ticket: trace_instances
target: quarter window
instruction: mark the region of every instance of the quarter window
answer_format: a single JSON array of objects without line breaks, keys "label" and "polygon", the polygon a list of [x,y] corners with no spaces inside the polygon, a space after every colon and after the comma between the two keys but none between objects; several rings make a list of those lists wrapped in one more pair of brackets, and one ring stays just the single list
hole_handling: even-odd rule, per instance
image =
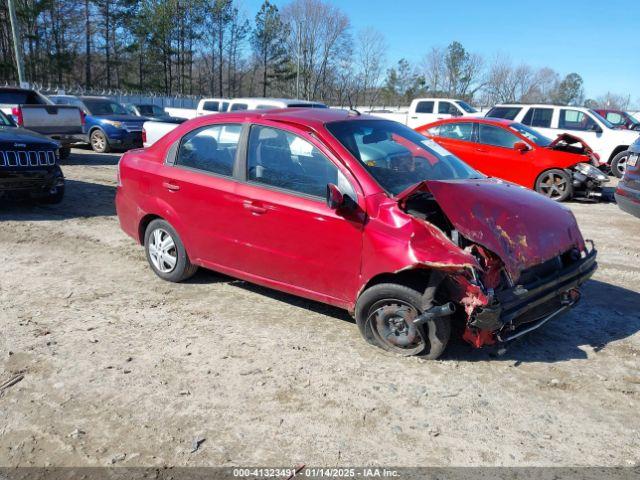
[{"label": "quarter window", "polygon": [[429,114],[433,113],[434,109],[434,102],[432,101],[420,101],[416,106],[416,113],[425,113]]},{"label": "quarter window", "polygon": [[472,141],[473,131],[473,123],[468,122],[466,123],[454,123],[444,124],[440,125],[438,132],[438,136],[443,137],[459,140],[468,141]]},{"label": "quarter window", "polygon": [[232,176],[234,163],[242,126],[238,125],[215,125],[202,128],[191,132],[184,136],[178,152],[176,163],[181,166],[226,176]]},{"label": "quarter window", "polygon": [[559,128],[562,129],[584,131],[589,131],[594,130],[597,126],[596,122],[591,117],[585,113],[577,110],[563,109],[560,111]]},{"label": "quarter window", "polygon": [[553,113],[553,109],[543,108],[530,108],[526,115],[523,117],[522,123],[529,126],[543,128],[550,128]]},{"label": "quarter window", "polygon": [[479,143],[506,148],[513,148],[515,144],[520,141],[518,137],[502,128],[484,124],[479,124]]},{"label": "quarter window", "polygon": [[338,179],[338,168],[314,146],[299,136],[274,128],[259,126],[252,126],[249,139],[247,170],[247,176],[248,180],[308,195],[325,198],[328,183],[344,185],[344,178]]}]

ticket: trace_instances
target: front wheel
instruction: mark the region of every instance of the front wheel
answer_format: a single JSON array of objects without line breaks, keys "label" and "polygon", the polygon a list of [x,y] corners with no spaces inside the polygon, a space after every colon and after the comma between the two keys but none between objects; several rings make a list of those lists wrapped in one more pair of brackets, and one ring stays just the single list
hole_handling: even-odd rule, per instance
[{"label": "front wheel", "polygon": [[571,177],[566,171],[558,169],[552,169],[542,173],[538,178],[535,185],[535,191],[555,201],[560,202],[571,199],[573,195],[573,186]]},{"label": "front wheel", "polygon": [[629,151],[624,151],[619,153],[612,159],[611,166],[611,170],[612,174],[618,178],[622,178],[626,170],[627,163],[629,155]]},{"label": "front wheel", "polygon": [[148,261],[153,271],[162,279],[172,282],[181,282],[193,276],[196,272],[198,267],[191,264],[184,246],[180,238],[174,228],[167,222],[160,219],[151,221],[146,230],[144,239],[146,255]]},{"label": "front wheel", "polygon": [[94,130],[90,136],[90,143],[93,150],[98,153],[107,153],[111,151],[111,148],[107,137],[105,133],[100,130]]},{"label": "front wheel", "polygon": [[420,307],[424,302],[423,293],[416,289],[408,286],[392,283],[385,283],[376,285],[364,291],[358,300],[356,307],[356,321],[362,335],[368,342],[385,350],[405,356],[419,355],[427,359],[435,359],[439,357],[447,346],[451,333],[450,319],[445,317],[433,319],[422,326],[416,326],[413,322],[422,312]]}]

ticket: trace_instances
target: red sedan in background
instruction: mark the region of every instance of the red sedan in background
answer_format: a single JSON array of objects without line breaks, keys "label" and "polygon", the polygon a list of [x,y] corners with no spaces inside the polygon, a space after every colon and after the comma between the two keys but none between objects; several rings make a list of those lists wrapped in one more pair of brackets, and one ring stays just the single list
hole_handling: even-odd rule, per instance
[{"label": "red sedan in background", "polygon": [[503,179],[532,189],[556,201],[566,201],[576,196],[591,197],[602,197],[602,184],[608,181],[608,177],[593,165],[599,165],[599,159],[581,139],[567,134],[560,135],[553,141],[525,125],[508,120],[481,118],[458,118],[439,121],[419,127],[417,131],[431,138],[446,149],[476,169],[489,176]]}]

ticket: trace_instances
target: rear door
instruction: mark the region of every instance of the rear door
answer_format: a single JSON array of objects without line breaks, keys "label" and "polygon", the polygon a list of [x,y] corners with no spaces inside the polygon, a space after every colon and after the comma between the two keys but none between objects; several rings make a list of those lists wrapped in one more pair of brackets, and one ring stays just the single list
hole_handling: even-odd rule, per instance
[{"label": "rear door", "polygon": [[435,112],[436,102],[429,100],[420,100],[415,103],[415,107],[409,115],[407,126],[414,129],[421,126],[435,121],[437,117]]},{"label": "rear door", "polygon": [[199,260],[213,266],[222,266],[228,268],[237,268],[243,251],[237,241],[238,217],[241,205],[235,194],[237,181],[234,177],[234,166],[243,127],[241,124],[215,124],[193,130],[185,135],[180,142],[175,155],[164,168],[158,195],[164,202],[172,207],[183,228],[176,227],[185,241],[192,260]]},{"label": "rear door", "polygon": [[244,210],[237,221],[243,227],[239,240],[245,247],[242,257],[243,269],[252,274],[301,290],[315,293],[342,302],[348,302],[355,289],[360,270],[363,217],[359,210],[336,211],[327,207],[325,202],[327,183],[336,184],[353,199],[357,200],[353,179],[347,171],[342,171],[321,144],[308,134],[294,128],[256,124],[251,127],[247,148],[246,171],[246,182],[237,186]]},{"label": "rear door", "polygon": [[435,140],[446,149],[473,167],[477,168],[476,150],[478,146],[475,142],[474,137],[474,122],[461,122],[443,123],[428,133],[434,136]]}]

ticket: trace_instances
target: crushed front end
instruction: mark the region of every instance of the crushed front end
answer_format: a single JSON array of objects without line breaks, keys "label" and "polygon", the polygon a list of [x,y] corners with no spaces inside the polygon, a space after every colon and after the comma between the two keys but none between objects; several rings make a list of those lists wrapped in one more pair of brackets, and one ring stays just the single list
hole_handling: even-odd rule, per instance
[{"label": "crushed front end", "polygon": [[575,306],[581,298],[580,286],[592,276],[597,267],[596,258],[597,252],[591,243],[588,249],[582,252],[572,249],[545,262],[523,271],[515,284],[502,266],[502,262],[493,254],[478,246],[470,247],[482,267],[477,271],[449,276],[449,291],[453,296],[453,300],[465,308],[465,326],[463,338],[476,347],[512,340],[539,327]]}]

